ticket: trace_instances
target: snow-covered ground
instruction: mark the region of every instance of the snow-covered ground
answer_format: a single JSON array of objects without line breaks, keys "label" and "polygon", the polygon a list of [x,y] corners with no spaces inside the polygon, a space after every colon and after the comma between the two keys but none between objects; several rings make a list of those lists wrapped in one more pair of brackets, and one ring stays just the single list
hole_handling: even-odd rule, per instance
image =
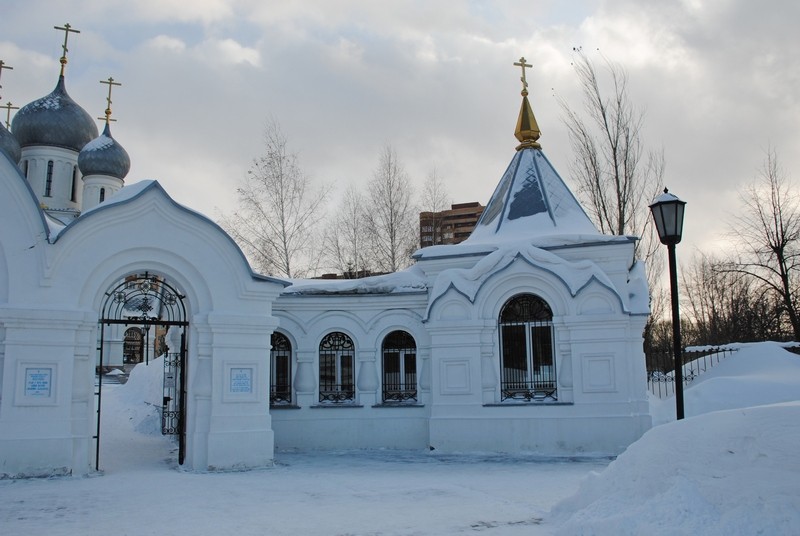
[{"label": "snow-covered ground", "polygon": [[142,400],[159,400],[158,366],[137,367],[126,385],[104,386],[103,407],[102,477],[0,481],[0,534],[117,535],[439,535],[480,533],[494,535],[587,534],[609,535],[660,534],[779,535],[800,534],[800,358],[772,344],[743,345],[739,351],[695,380],[686,390],[686,420],[674,422],[674,399],[652,400],[655,427],[613,462],[606,460],[554,460],[535,457],[400,451],[278,452],[274,468],[240,473],[185,473],[176,467],[175,445],[158,434],[157,413]]}]

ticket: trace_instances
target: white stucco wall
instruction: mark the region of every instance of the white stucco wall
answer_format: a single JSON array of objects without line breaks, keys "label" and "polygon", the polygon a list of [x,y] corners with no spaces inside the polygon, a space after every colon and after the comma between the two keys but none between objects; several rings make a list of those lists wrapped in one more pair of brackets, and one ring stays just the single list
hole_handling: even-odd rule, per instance
[{"label": "white stucco wall", "polygon": [[[272,463],[273,437],[268,409],[268,356],[264,351],[277,321],[271,314],[271,303],[283,286],[279,281],[254,277],[234,243],[215,224],[175,204],[156,183],[141,189],[137,196],[101,208],[80,218],[51,244],[42,239],[26,253],[9,261],[8,287],[14,289],[0,314],[0,324],[4,328],[3,397],[0,412],[0,474],[21,475],[88,472],[92,461],[95,400],[93,390],[98,313],[106,291],[125,276],[146,271],[164,277],[184,292],[189,310],[187,432],[187,465],[198,470],[258,467]],[[37,213],[36,205],[21,203],[22,209],[15,208],[12,195],[0,195],[10,206],[1,206],[14,223],[14,231],[2,236],[4,250],[44,234],[32,215],[26,229],[15,216],[20,210]],[[226,376],[233,365],[253,370],[252,393],[231,395]],[[25,375],[36,369],[47,369],[50,395],[26,395]],[[4,177],[0,185],[12,184],[9,194],[22,190]]]}]

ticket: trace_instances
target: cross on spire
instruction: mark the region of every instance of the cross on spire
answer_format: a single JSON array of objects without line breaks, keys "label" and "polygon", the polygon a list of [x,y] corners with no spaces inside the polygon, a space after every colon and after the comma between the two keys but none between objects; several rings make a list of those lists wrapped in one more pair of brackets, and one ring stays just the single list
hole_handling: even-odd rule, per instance
[{"label": "cross on spire", "polygon": [[17,106],[13,106],[11,102],[9,101],[4,105],[0,106],[0,108],[5,108],[7,112],[7,115],[5,123],[7,130],[10,130],[11,125],[10,124],[10,116],[11,110],[17,110],[20,108]]},{"label": "cross on spire", "polygon": [[526,78],[525,67],[532,68],[532,64],[527,64],[525,58],[521,57],[519,61],[514,63],[514,67],[515,66],[521,67],[522,71],[522,75],[520,80],[522,81],[523,87],[523,91],[526,96],[527,90],[528,84]]},{"label": "cross on spire", "polygon": [[[2,70],[4,69],[13,70],[13,67],[6,65],[4,61],[2,60],[0,60],[0,78],[2,75]],[[2,87],[2,85],[0,85],[0,90]]]},{"label": "cross on spire", "polygon": [[64,43],[62,46],[63,53],[60,59],[61,66],[61,70],[60,75],[63,76],[67,62],[67,57],[66,57],[68,50],[67,45],[68,41],[69,33],[80,33],[80,31],[73,29],[69,23],[66,23],[63,27],[55,26],[54,25],[54,29],[61,30],[65,32],[65,36]]},{"label": "cross on spire", "polygon": [[112,113],[111,106],[112,102],[111,98],[112,86],[121,86],[122,84],[114,81],[113,77],[109,77],[106,81],[100,81],[101,84],[107,84],[108,86],[107,106],[105,110],[105,118],[97,118],[100,119],[105,119],[107,125],[111,121],[117,121],[111,118]]}]

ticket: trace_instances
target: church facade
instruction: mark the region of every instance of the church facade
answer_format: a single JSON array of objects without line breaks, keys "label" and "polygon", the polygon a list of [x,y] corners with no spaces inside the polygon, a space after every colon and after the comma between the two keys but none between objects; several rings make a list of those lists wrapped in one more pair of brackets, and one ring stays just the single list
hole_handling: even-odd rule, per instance
[{"label": "church facade", "polygon": [[459,244],[428,247],[415,252],[413,266],[401,272],[356,280],[284,280],[255,273],[233,240],[214,221],[175,202],[155,180],[123,185],[131,161],[105,124],[103,134],[67,94],[63,71],[53,92],[19,110],[9,131],[0,128],[0,476],[86,474],[97,467],[101,397],[96,395],[96,370],[124,362],[128,335],[139,333],[164,365],[163,431],[178,437],[180,463],[196,471],[244,469],[271,465],[276,448],[323,449],[435,449],[441,451],[527,452],[560,456],[618,454],[651,427],[641,335],[648,315],[648,291],[643,265],[634,258],[634,237],[600,235],[544,154],[525,86],[516,134],[520,144],[470,238]]}]

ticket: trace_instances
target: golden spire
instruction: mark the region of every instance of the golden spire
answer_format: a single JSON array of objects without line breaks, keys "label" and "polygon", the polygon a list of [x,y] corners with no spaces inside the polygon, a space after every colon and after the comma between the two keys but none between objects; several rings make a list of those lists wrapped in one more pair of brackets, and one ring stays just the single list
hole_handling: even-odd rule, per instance
[{"label": "golden spire", "polygon": [[121,86],[122,84],[114,81],[113,77],[109,77],[106,81],[100,81],[100,83],[108,85],[107,106],[104,113],[106,117],[102,118],[97,118],[102,120],[104,119],[107,126],[110,121],[117,121],[111,118],[112,113],[111,106],[112,102],[111,98],[112,86]]},{"label": "golden spire", "polygon": [[67,63],[67,57],[66,57],[68,50],[67,46],[68,38],[70,32],[75,33],[80,33],[80,30],[74,30],[68,22],[62,27],[54,26],[54,29],[61,30],[65,31],[65,36],[64,43],[62,47],[63,52],[60,61],[61,67],[60,76],[64,76],[65,67]]},{"label": "golden spire", "polygon": [[519,61],[514,63],[514,65],[522,68],[522,75],[520,79],[523,85],[521,93],[523,99],[515,131],[515,137],[521,142],[516,149],[533,148],[540,149],[541,145],[536,141],[542,136],[528,100],[528,84],[526,78],[525,68],[533,66],[526,63],[525,57],[521,57]]}]

